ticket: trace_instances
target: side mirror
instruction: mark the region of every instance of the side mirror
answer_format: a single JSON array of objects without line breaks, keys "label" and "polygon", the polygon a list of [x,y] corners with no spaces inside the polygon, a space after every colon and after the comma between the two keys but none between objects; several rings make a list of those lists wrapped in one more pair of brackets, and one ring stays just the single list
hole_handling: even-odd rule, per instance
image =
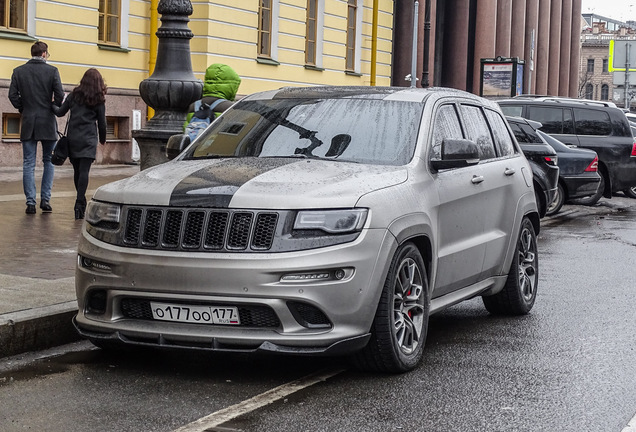
[{"label": "side mirror", "polygon": [[479,164],[479,152],[477,144],[471,140],[463,139],[446,139],[442,142],[441,151],[441,160],[431,160],[432,167],[437,170],[442,169],[456,168],[469,166]]},{"label": "side mirror", "polygon": [[167,143],[165,152],[167,159],[171,160],[178,156],[190,143],[190,137],[186,134],[178,134],[170,137]]}]

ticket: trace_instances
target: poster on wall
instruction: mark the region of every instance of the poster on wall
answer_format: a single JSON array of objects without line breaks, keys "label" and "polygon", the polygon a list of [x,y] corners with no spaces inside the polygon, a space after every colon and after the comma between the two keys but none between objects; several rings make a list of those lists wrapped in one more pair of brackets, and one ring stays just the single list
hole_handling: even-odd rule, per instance
[{"label": "poster on wall", "polygon": [[510,91],[512,83],[513,69],[513,63],[502,63],[500,64],[487,64],[483,66],[482,92],[482,96],[487,97],[506,97],[510,96]]},{"label": "poster on wall", "polygon": [[495,59],[481,59],[481,72],[480,95],[487,98],[505,98],[523,94],[523,76],[524,62],[516,58],[505,58],[499,57]]}]

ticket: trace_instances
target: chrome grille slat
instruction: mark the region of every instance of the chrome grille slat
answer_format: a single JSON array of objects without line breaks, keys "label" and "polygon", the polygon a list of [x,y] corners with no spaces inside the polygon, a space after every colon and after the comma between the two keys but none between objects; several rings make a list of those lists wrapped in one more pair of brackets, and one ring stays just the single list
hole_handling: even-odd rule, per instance
[{"label": "chrome grille slat", "polygon": [[253,252],[271,250],[280,219],[278,212],[264,212],[245,210],[225,210],[213,209],[133,206],[127,206],[124,210],[124,227],[122,231],[121,244],[125,246],[153,249],[200,251]]}]

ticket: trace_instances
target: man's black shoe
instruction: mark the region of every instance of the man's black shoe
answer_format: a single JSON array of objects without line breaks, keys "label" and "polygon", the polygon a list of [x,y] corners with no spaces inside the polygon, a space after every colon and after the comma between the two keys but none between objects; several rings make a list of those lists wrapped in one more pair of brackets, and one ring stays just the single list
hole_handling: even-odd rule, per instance
[{"label": "man's black shoe", "polygon": [[[52,212],[52,208],[49,203],[48,201],[42,201],[40,205],[41,210],[45,213],[49,213]],[[35,211],[34,212],[35,214]]]},{"label": "man's black shoe", "polygon": [[27,214],[34,214],[36,213],[36,209],[35,205],[29,204],[28,203],[25,212]]}]

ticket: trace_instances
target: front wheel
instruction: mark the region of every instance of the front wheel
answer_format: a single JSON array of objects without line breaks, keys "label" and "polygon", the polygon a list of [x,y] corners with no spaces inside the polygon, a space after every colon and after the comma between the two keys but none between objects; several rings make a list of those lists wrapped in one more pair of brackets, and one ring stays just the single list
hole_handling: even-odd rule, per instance
[{"label": "front wheel", "polygon": [[538,252],[535,229],[530,220],[524,216],[517,242],[515,252],[504,289],[495,295],[482,297],[484,305],[490,313],[498,315],[520,315],[527,314],[532,308],[536,299],[538,280]]},{"label": "front wheel", "polygon": [[383,289],[371,330],[372,336],[366,347],[352,357],[355,366],[362,370],[381,372],[399,373],[409,371],[416,367],[422,357],[428,327],[429,309],[430,305],[426,269],[420,252],[413,243],[408,242],[399,247],[393,258]]}]

